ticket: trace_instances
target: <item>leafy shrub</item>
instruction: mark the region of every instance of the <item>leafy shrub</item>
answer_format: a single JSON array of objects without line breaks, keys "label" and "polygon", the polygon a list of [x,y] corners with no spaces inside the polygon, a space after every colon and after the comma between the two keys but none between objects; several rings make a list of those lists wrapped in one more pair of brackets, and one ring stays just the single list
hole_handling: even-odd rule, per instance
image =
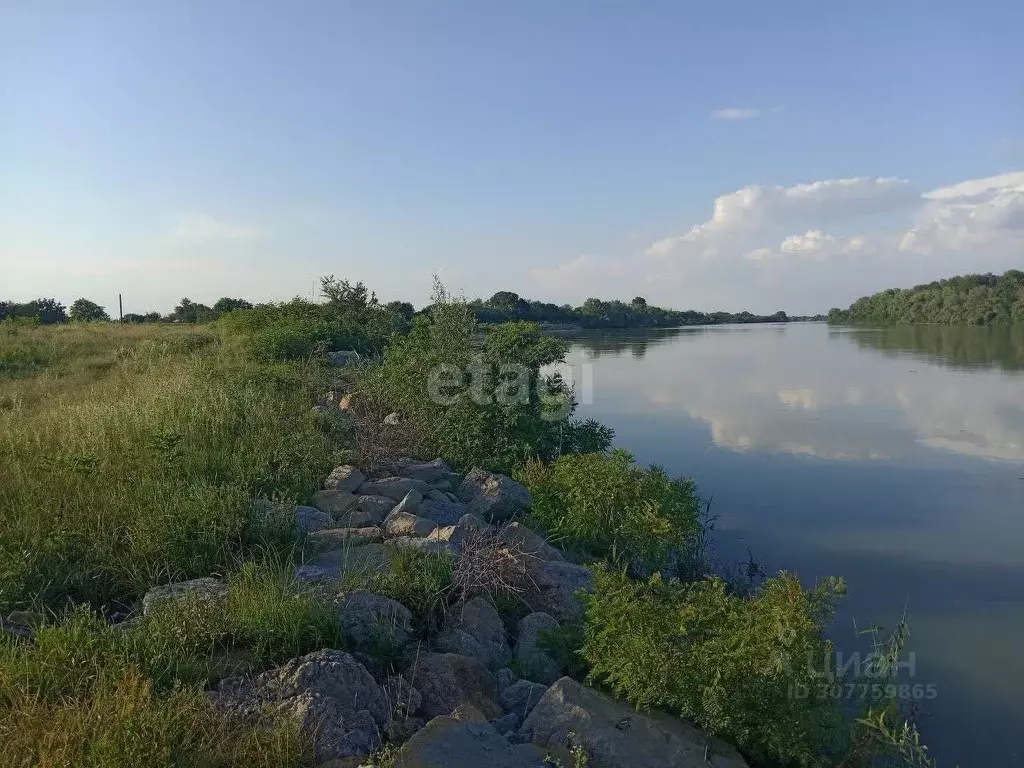
[{"label": "leafy shrub", "polygon": [[590,555],[634,564],[645,570],[662,567],[672,550],[686,548],[699,527],[697,521],[699,502],[694,484],[688,479],[672,479],[659,467],[645,469],[636,465],[628,453],[618,450],[611,453],[594,453],[563,456],[550,464],[533,461],[526,464],[520,476],[533,496],[532,522],[565,546],[578,547]]},{"label": "leafy shrub", "polygon": [[664,709],[695,721],[699,726],[736,744],[755,760],[805,767],[831,765],[828,756],[840,751],[845,733],[843,716],[838,699],[799,693],[818,690],[821,659],[832,658],[832,643],[822,634],[833,617],[836,600],[844,592],[841,580],[829,580],[808,592],[795,577],[784,572],[766,582],[751,600],[730,596],[720,578],[691,583],[665,582],[655,575],[647,583],[632,581],[619,571],[602,568],[596,572],[596,592],[587,599],[585,637],[582,654],[591,668],[590,680],[602,683],[640,707]]},{"label": "leafy shrub", "polygon": [[489,328],[480,343],[472,309],[463,301],[453,299],[442,285],[437,282],[430,312],[415,318],[409,335],[394,338],[382,365],[367,369],[358,380],[360,395],[374,411],[385,414],[395,409],[417,432],[419,453],[442,457],[463,468],[478,464],[507,473],[526,459],[537,456],[548,459],[575,448],[578,442],[606,447],[609,431],[594,430],[594,424],[581,425],[570,418],[576,406],[569,389],[559,377],[542,375],[543,367],[562,360],[567,349],[563,341],[542,334],[538,325],[522,321]]}]

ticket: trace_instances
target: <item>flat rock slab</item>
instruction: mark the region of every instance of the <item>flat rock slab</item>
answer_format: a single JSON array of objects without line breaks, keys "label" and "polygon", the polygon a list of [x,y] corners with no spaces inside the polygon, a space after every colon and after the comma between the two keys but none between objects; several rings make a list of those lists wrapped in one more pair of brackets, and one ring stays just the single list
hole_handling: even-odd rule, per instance
[{"label": "flat rock slab", "polygon": [[317,531],[309,534],[305,539],[304,548],[307,553],[316,554],[341,549],[345,547],[359,547],[370,544],[379,543],[383,540],[383,531],[377,527],[362,527],[358,528],[340,528]]},{"label": "flat rock slab", "polygon": [[565,676],[556,682],[539,701],[520,729],[520,734],[541,747],[579,745],[587,752],[589,768],[747,768],[747,764],[733,747],[710,736],[685,720],[662,713],[640,713],[624,702],[612,699]]},{"label": "flat rock slab", "polygon": [[511,745],[490,723],[464,722],[452,717],[441,716],[433,719],[401,748],[395,759],[395,768],[544,768],[545,751],[531,744]]},{"label": "flat rock slab", "polygon": [[143,614],[146,615],[152,612],[156,606],[169,600],[180,600],[186,598],[205,600],[222,600],[226,599],[228,591],[227,585],[220,580],[208,577],[204,577],[187,581],[179,582],[152,588],[145,595],[143,599]]}]

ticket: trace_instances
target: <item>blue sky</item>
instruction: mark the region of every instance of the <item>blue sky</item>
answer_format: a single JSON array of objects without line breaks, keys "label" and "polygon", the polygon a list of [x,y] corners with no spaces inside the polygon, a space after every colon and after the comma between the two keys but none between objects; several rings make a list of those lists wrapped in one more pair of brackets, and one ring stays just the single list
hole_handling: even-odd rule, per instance
[{"label": "blue sky", "polygon": [[16,299],[87,296],[111,307],[121,291],[130,310],[169,309],[182,295],[209,302],[226,293],[263,301],[307,294],[322,273],[362,279],[383,297],[426,302],[432,272],[471,297],[505,289],[557,302],[639,295],[678,308],[822,311],[872,290],[959,273],[1024,267],[1024,6],[1011,2],[777,2],[399,2],[63,2],[0,0],[0,295]]}]

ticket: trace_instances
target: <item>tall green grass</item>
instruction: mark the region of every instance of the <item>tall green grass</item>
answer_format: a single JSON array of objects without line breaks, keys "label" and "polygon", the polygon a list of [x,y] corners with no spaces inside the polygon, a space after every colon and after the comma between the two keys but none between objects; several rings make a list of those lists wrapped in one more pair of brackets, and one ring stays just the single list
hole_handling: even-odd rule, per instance
[{"label": "tall green grass", "polygon": [[[208,330],[92,325],[12,330],[0,332],[0,350],[37,347],[46,363],[0,385],[0,454],[0,611],[41,603],[57,607],[67,600],[98,605],[135,600],[150,586],[175,579],[227,572],[238,557],[267,542],[261,522],[251,516],[251,500],[260,495],[296,499],[307,497],[331,466],[333,445],[309,414],[310,403],[325,386],[326,372],[312,364],[258,365]],[[279,546],[287,547],[287,537],[272,536]]]}]

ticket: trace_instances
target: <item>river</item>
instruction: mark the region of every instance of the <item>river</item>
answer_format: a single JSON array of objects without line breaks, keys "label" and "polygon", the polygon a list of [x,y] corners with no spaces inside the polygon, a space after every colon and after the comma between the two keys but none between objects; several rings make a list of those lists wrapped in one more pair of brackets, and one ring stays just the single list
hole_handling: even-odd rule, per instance
[{"label": "river", "polygon": [[746,559],[748,551],[771,572],[783,569],[797,572],[807,585],[828,574],[845,577],[849,590],[832,633],[840,647],[858,648],[856,629],[872,621],[892,628],[905,612],[912,633],[905,650],[909,682],[921,686],[922,734],[941,766],[1024,766],[1020,727],[1024,720],[1024,329],[924,327],[851,329],[811,323],[588,333],[573,334],[569,358],[582,402],[578,416],[597,419],[616,429],[616,442],[639,459],[694,478],[717,516],[716,552],[725,562]]}]

